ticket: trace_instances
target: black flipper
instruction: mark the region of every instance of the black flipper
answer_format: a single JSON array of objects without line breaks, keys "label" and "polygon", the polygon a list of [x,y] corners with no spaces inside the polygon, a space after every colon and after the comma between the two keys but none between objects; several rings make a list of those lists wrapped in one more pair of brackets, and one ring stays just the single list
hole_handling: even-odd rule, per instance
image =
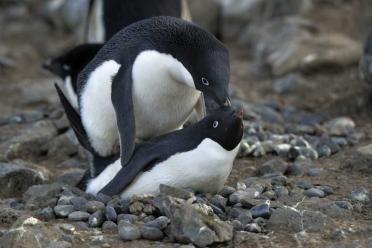
[{"label": "black flipper", "polygon": [[129,69],[120,68],[118,73],[114,78],[112,84],[112,96],[111,94],[112,101],[116,114],[118,130],[119,130],[120,146],[120,153],[122,167],[126,165],[130,159],[134,151],[135,145],[136,130],[135,125],[134,106],[133,102],[132,89],[133,80],[132,79],[132,67],[127,68]]},{"label": "black flipper", "polygon": [[55,82],[55,87],[59,96],[59,98],[65,111],[66,115],[75,134],[79,142],[83,147],[94,155],[96,155],[95,151],[94,150],[90,144],[88,137],[82,123],[80,115],[77,112],[66,97],[58,85]]},{"label": "black flipper", "polygon": [[157,149],[153,146],[145,147],[142,146],[140,152],[135,153],[133,157],[126,166],[123,166],[119,172],[115,176],[115,177],[99,192],[109,196],[119,195],[126,187],[130,185],[133,181],[140,173],[140,172],[150,168],[154,165],[160,162],[163,159],[160,157],[161,149]]}]

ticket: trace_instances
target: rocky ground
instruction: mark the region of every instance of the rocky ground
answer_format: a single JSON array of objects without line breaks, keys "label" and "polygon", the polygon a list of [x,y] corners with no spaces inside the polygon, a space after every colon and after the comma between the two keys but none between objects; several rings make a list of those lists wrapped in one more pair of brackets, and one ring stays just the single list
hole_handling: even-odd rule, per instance
[{"label": "rocky ground", "polygon": [[[359,80],[357,64],[362,54],[362,45],[372,25],[372,6],[368,0],[342,1],[293,0],[263,1],[224,0],[218,17],[218,9],[212,2],[205,14],[198,12],[197,20],[225,39],[232,52],[232,86],[233,104],[245,109],[245,134],[240,153],[226,187],[216,195],[201,195],[195,192],[162,186],[160,196],[141,196],[126,200],[101,196],[94,198],[72,187],[79,179],[87,165],[85,152],[77,144],[60,107],[52,82],[57,80],[40,68],[42,60],[76,43],[76,37],[64,31],[57,31],[51,23],[61,28],[62,24],[45,20],[45,14],[30,1],[16,3],[0,2],[0,123],[0,247],[183,247],[204,246],[227,247],[372,247],[372,218],[371,185],[372,163],[371,86]],[[218,18],[221,26],[212,25],[214,18]],[[198,10],[197,4],[193,4],[194,11]]]}]

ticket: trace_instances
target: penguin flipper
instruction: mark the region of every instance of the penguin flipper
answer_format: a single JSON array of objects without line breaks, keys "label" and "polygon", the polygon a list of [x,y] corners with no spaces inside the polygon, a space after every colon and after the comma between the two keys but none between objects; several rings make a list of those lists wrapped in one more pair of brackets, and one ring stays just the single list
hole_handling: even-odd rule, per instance
[{"label": "penguin flipper", "polygon": [[61,102],[71,126],[80,144],[87,150],[93,154],[95,154],[94,150],[91,146],[88,137],[84,128],[82,124],[81,118],[62,91],[59,86],[55,83],[55,87],[57,91],[60,101]]},{"label": "penguin flipper", "polygon": [[111,94],[112,101],[116,114],[118,130],[119,130],[120,146],[120,151],[121,165],[125,166],[131,158],[134,151],[135,145],[136,130],[135,123],[134,106],[133,101],[132,90],[133,86],[132,73],[132,67],[126,69],[121,67],[116,75],[113,80],[112,85],[112,96]]},{"label": "penguin flipper", "polygon": [[162,160],[159,156],[160,151],[154,147],[143,148],[143,145],[138,153],[136,153],[126,166],[123,166],[120,170],[115,176],[115,177],[99,192],[109,196],[113,196],[121,194],[135,179],[141,172],[146,170],[150,168],[157,163]]}]

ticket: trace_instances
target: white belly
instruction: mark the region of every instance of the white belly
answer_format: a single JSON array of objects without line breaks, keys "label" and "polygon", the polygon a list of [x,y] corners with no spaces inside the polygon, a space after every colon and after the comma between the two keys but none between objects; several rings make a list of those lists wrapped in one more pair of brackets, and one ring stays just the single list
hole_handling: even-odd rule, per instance
[{"label": "white belly", "polygon": [[[191,151],[174,155],[165,161],[158,164],[149,171],[143,173],[137,176],[130,186],[123,191],[120,197],[125,198],[141,194],[151,194],[155,195],[159,193],[159,185],[164,184],[180,188],[190,188],[197,192],[214,193],[218,192],[223,186],[232,169],[233,163],[239,149],[239,146],[232,151],[226,151],[217,143],[209,139],[205,139],[197,148]],[[96,178],[89,182],[87,192],[95,195],[110,182],[121,168],[119,160],[109,166]]]},{"label": "white belly", "polygon": [[[170,56],[161,54],[154,51],[148,51],[140,54],[137,58],[133,66],[132,74],[133,80],[133,96],[136,131],[136,137],[141,140],[151,138],[180,128],[191,114],[202,94],[190,86],[192,78],[180,63]],[[111,99],[111,93],[112,79],[117,73],[121,65],[112,60],[105,62],[101,65],[90,75],[81,95],[80,107],[83,125],[88,135],[93,148],[102,156],[107,156],[113,154],[119,143],[119,137],[114,108]]]}]

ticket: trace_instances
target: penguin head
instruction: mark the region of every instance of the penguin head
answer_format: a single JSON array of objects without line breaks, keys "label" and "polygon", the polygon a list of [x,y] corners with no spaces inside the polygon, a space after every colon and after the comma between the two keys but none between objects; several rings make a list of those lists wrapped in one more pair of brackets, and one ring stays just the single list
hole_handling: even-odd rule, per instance
[{"label": "penguin head", "polygon": [[64,57],[63,56],[52,59],[49,59],[44,62],[42,66],[45,69],[57,76],[61,78],[61,79],[65,79],[66,77],[70,75],[70,70],[71,68],[69,64],[64,61]]},{"label": "penguin head", "polygon": [[236,148],[240,143],[242,139],[243,135],[243,110],[236,111],[228,107],[222,107],[210,115],[205,118],[203,122],[204,126],[207,130],[206,132],[208,137],[221,145],[226,150],[230,151]]}]

